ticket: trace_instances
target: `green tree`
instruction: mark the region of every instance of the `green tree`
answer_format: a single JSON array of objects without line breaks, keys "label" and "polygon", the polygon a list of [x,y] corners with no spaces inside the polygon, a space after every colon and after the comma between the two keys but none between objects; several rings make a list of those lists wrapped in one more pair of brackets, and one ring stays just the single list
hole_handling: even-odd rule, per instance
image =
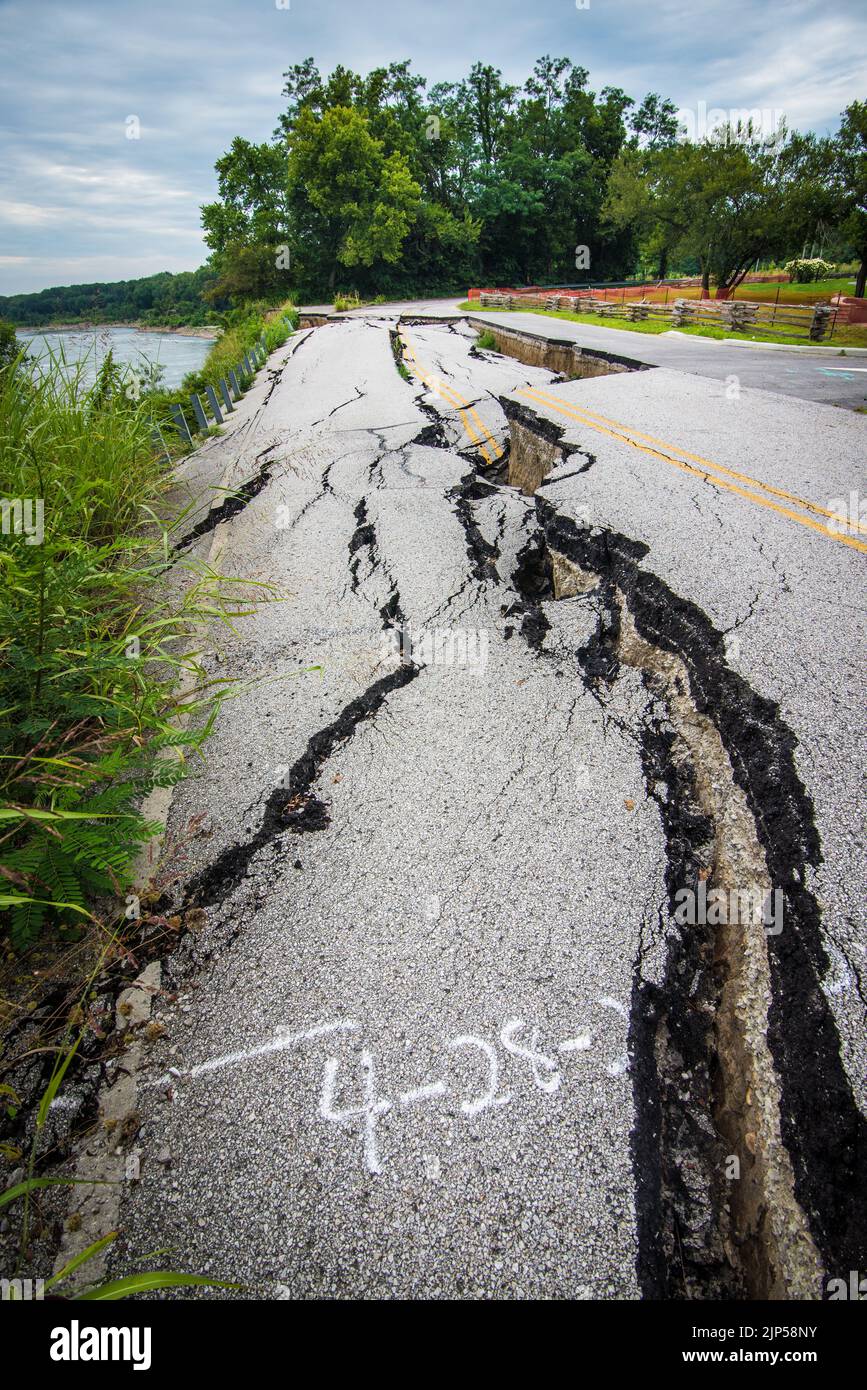
[{"label": "green tree", "polygon": [[288,206],[302,275],[324,281],[333,293],[339,267],[372,266],[376,261],[397,262],[418,210],[422,190],[411,176],[406,159],[397,152],[386,156],[382,143],[371,134],[368,120],[358,111],[340,105],[317,116],[309,105],[302,105],[291,132],[288,174]]},{"label": "green tree", "polygon": [[230,148],[216,163],[220,200],[202,207],[202,221],[206,243],[213,252],[212,262],[219,278],[208,294],[213,300],[228,297],[236,301],[270,299],[285,294],[290,282],[287,273],[290,267],[287,255],[280,252],[287,245],[286,166],[285,150],[278,144],[253,144],[237,136]]},{"label": "green tree", "polygon": [[18,342],[14,325],[4,320],[0,320],[0,373],[6,371],[16,359],[20,350],[20,346]]},{"label": "green tree", "polygon": [[854,248],[860,261],[855,287],[855,296],[864,297],[867,283],[867,102],[855,101],[846,108],[835,144],[835,167],[842,185],[843,197],[838,218],[841,231]]},{"label": "green tree", "polygon": [[784,130],[771,137],[760,138],[749,124],[735,129],[727,126],[700,142],[666,143],[655,148],[631,147],[624,151],[612,172],[605,208],[606,217],[616,226],[637,226],[647,248],[658,248],[661,260],[671,252],[698,262],[703,292],[707,296],[712,278],[722,294],[736,287],[759,257],[786,255],[828,210],[828,193],[822,174],[825,146],[811,137],[788,137]]}]

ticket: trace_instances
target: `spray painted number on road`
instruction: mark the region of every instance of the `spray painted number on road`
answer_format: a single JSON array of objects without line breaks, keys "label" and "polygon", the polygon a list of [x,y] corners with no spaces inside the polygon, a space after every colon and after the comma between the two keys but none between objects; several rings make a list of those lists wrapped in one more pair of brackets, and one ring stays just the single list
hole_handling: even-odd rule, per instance
[{"label": "spray painted number on road", "polygon": [[[520,1065],[537,1090],[552,1097],[563,1083],[562,1059],[591,1050],[594,1041],[588,1030],[556,1043],[549,1053],[542,1049],[540,1028],[513,1017],[503,1024],[496,1043],[479,1035],[463,1034],[448,1040],[447,1052],[477,1063],[480,1078],[473,1088],[458,1091],[444,1079],[429,1080],[390,1099],[378,1092],[374,1054],[367,1046],[361,1048],[354,1061],[360,1065],[360,1102],[341,1105],[339,1097],[343,1092],[341,1069],[348,1065],[335,1055],[326,1058],[322,1075],[318,1111],[321,1121],[361,1129],[364,1166],[375,1175],[383,1170],[377,1140],[377,1123],[396,1106],[409,1107],[455,1094],[459,1113],[470,1119],[486,1111],[511,1104],[514,1093],[501,1080],[501,1054],[497,1045]],[[183,1073],[174,1068],[156,1084],[171,1083],[172,1078],[189,1079],[289,1049],[337,1033],[359,1033],[362,1027],[353,1019],[343,1019],[295,1032],[284,1026],[270,1042],[207,1060]],[[625,1054],[604,1068],[609,1077],[622,1075],[629,1063]],[[596,1000],[601,1008],[614,1009],[626,1019],[626,1008],[606,996]]]},{"label": "spray painted number on road", "polygon": [[[371,1173],[378,1174],[383,1170],[376,1138],[376,1126],[379,1119],[393,1108],[393,1102],[377,1094],[373,1054],[365,1048],[360,1053],[362,1101],[359,1105],[337,1108],[335,1103],[341,1062],[337,1057],[329,1057],[325,1064],[319,1107],[319,1118],[343,1125],[360,1120],[363,1139],[364,1164]],[[464,1116],[473,1117],[490,1108],[508,1105],[513,1099],[512,1092],[501,1088],[499,1054],[495,1045],[487,1038],[466,1034],[450,1039],[448,1049],[454,1052],[468,1052],[482,1061],[482,1080],[477,1089],[460,1099],[459,1110]],[[498,1040],[507,1053],[526,1063],[535,1086],[549,1096],[560,1088],[562,1077],[557,1061],[539,1049],[540,1029],[534,1026],[530,1029],[529,1046],[517,1040],[527,1027],[521,1019],[512,1019],[503,1024]],[[396,1102],[403,1107],[447,1095],[449,1088],[444,1080],[436,1080],[399,1094]],[[591,1035],[586,1032],[558,1044],[557,1051],[566,1054],[588,1050],[591,1046]]]}]

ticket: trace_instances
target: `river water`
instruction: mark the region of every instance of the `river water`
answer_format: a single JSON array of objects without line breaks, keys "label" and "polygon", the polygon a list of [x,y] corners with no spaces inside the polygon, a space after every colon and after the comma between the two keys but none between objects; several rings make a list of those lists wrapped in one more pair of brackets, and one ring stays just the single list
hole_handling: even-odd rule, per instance
[{"label": "river water", "polygon": [[180,334],[143,332],[129,327],[104,327],[96,329],[44,330],[36,333],[19,330],[17,337],[38,362],[62,357],[69,366],[81,361],[84,380],[90,384],[109,349],[113,352],[115,360],[147,373],[147,364],[154,364],[163,370],[158,382],[163,388],[172,389],[180,386],[184,377],[202,365],[215,339],[190,336]]}]

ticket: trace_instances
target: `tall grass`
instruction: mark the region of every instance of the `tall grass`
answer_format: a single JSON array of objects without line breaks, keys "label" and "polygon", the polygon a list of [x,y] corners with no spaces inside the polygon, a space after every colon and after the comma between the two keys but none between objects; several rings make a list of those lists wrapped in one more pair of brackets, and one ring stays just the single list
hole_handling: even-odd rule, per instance
[{"label": "tall grass", "polygon": [[191,390],[200,390],[207,384],[215,385],[229,370],[237,365],[243,354],[253,348],[263,336],[269,353],[286,342],[292,330],[284,321],[284,316],[288,317],[292,325],[297,324],[297,314],[292,303],[288,303],[273,311],[263,304],[245,306],[220,317],[222,331],[201,368],[185,378],[184,386]]},{"label": "tall grass", "polygon": [[175,782],[209,733],[224,686],[209,681],[194,645],[205,621],[227,621],[250,611],[256,591],[224,579],[203,565],[187,561],[182,581],[168,563],[171,519],[162,517],[169,478],[153,445],[151,402],[127,397],[123,375],[108,355],[91,387],[85,385],[83,363],[31,373],[23,358],[0,372],[0,499],[43,504],[42,539],[27,534],[8,509],[0,542],[0,925],[17,949],[31,944],[49,917],[67,926],[91,913],[94,902],[129,888],[135,855],[157,828],[138,809],[150,788]]},{"label": "tall grass", "polygon": [[[229,372],[238,366],[245,353],[249,351],[264,337],[269,352],[283,345],[298,323],[298,315],[293,304],[289,301],[274,309],[265,304],[252,304],[223,315],[212,315],[219,323],[221,333],[201,367],[186,377],[181,388],[173,391],[156,391],[149,394],[148,399],[152,416],[168,440],[173,439],[175,428],[171,414],[171,404],[179,405],[183,411],[191,432],[196,433],[198,426],[190,401],[190,392],[202,393],[207,385],[217,387],[221,378],[228,378]],[[251,379],[243,368],[241,374],[243,390]]]}]

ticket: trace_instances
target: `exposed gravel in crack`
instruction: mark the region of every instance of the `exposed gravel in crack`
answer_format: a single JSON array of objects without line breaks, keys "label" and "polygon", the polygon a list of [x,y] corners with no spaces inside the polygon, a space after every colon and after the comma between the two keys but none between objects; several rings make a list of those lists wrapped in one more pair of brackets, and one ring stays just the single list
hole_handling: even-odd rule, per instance
[{"label": "exposed gravel in crack", "polygon": [[[811,802],[794,766],[795,740],[774,703],[757,695],[726,663],[723,638],[697,606],[671,592],[659,578],[639,567],[648,547],[613,533],[581,530],[539,498],[536,506],[546,547],[569,558],[582,570],[600,576],[601,618],[596,636],[579,654],[584,674],[595,682],[609,680],[617,669],[621,613],[613,595],[620,592],[639,638],[684,663],[695,710],[715,726],[751,815],[772,884],[784,892],[784,931],[766,938],[771,990],[766,1036],[779,1080],[780,1130],[793,1167],[795,1193],[828,1270],[857,1268],[867,1242],[867,1126],[855,1102],[842,1065],[838,1032],[820,982],[829,965],[821,936],[819,907],[806,884],[821,855]],[[657,1067],[656,1097],[666,1090],[649,1043],[663,1006],[669,1020],[695,1005],[682,993],[695,943],[674,942],[661,996],[640,987],[634,1019],[637,1047],[644,1059],[636,1098],[654,1096],[649,1069]],[[664,815],[670,855],[670,882],[680,887],[694,883],[707,827],[688,818],[694,797],[681,785],[677,796],[668,798]],[[666,1126],[650,1100],[644,1107],[636,1143],[646,1158],[649,1146],[658,1143],[660,1182],[666,1172]],[[650,786],[678,776],[652,723],[644,735]],[[670,1283],[665,1264],[676,1242],[671,1237],[649,1264],[644,1243],[647,1292]],[[646,1228],[659,1227],[659,1199],[650,1194],[643,1214]],[[667,1191],[672,1210],[677,1210],[677,1190],[669,1184]],[[744,1274],[754,1285],[759,1275],[753,1267]]]}]

